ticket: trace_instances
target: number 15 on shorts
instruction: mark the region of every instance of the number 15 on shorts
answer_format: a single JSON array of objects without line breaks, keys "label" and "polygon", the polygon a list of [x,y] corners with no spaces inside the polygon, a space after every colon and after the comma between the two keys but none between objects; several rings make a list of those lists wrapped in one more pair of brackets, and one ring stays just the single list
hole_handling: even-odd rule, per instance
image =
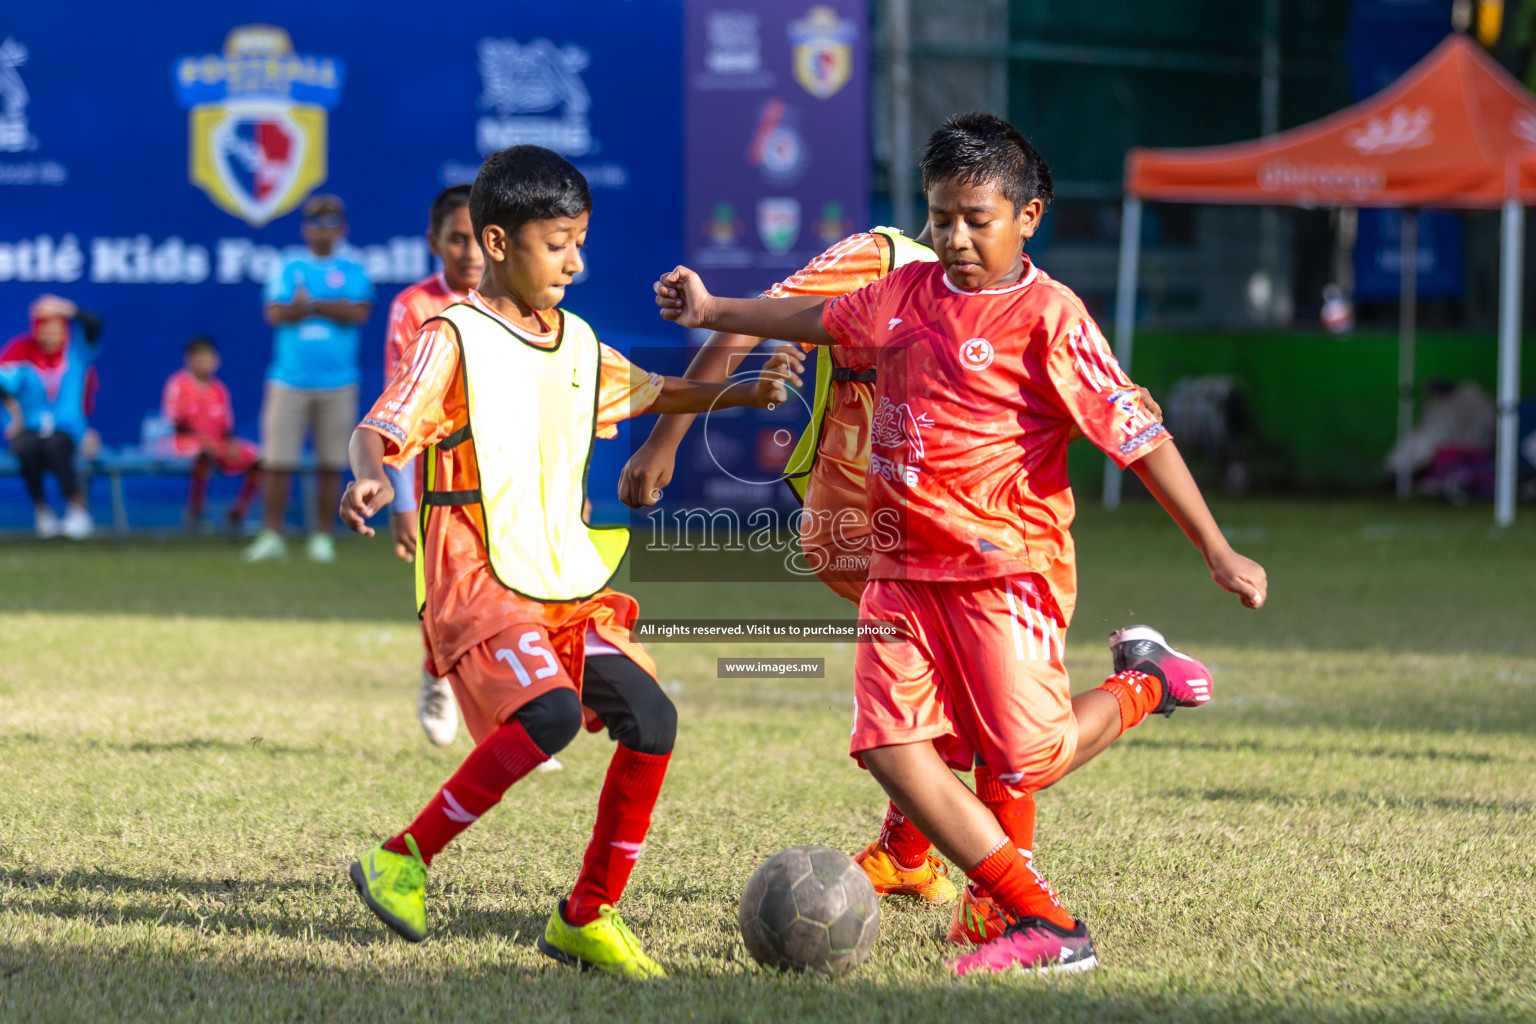
[{"label": "number 15 on shorts", "polygon": [[543,662],[542,666],[535,669],[531,677],[528,668],[516,652],[505,648],[496,650],[496,660],[507,663],[515,673],[521,686],[525,688],[531,686],[535,677],[541,681],[559,673],[560,667],[556,657],[541,643],[542,637],[538,631],[531,630],[522,634],[517,640],[517,649],[533,663]]}]

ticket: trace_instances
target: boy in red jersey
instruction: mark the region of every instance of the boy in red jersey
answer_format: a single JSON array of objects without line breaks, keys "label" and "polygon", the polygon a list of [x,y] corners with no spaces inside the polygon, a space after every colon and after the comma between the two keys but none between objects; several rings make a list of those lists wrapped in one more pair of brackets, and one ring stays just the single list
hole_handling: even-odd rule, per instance
[{"label": "boy in red jersey", "polygon": [[[1207,702],[1211,678],[1201,663],[1173,651],[1156,631],[1137,626],[1110,637],[1116,672],[1098,688],[1071,698],[1064,663],[1064,635],[1075,605],[1076,583],[1070,524],[1075,513],[1064,457],[1073,424],[1122,466],[1133,469],[1203,555],[1216,583],[1256,609],[1268,590],[1263,568],[1231,550],[1165,430],[1145,408],[1077,297],[1021,255],[1051,197],[1050,176],[1041,157],[1014,127],[988,114],[953,117],[931,137],[921,164],[938,264],[912,264],[842,298],[723,299],[710,295],[694,272],[679,266],[655,286],[663,317],[691,327],[861,349],[860,360],[878,372],[869,484],[871,515],[887,510],[901,523],[888,544],[875,544],[860,615],[904,623],[908,643],[860,645],[856,656],[855,721],[850,749],[912,821],[1012,917],[1004,934],[953,962],[956,973],[1021,967],[1083,970],[1097,964],[1087,927],[1067,913],[1032,864],[1034,793],[1091,759],[1148,714]],[[951,774],[978,764],[975,795]]]},{"label": "boy in red jersey", "polygon": [[[800,541],[806,562],[832,591],[858,605],[867,581],[871,530],[866,487],[876,406],[875,371],[853,369],[858,350],[834,345],[817,356],[831,363],[817,368],[817,387],[811,424],[791,459],[785,478],[804,506]],[[888,227],[857,233],[837,242],[795,274],[765,291],[765,297],[814,296],[834,297],[848,294],[906,264],[938,260],[930,245],[929,226],[913,240]],[[927,838],[891,802],[878,837],[854,856],[880,895],[910,895],[934,903],[948,903],[958,896],[945,863],[934,854]],[[686,415],[663,416],[624,468],[619,485],[620,498],[633,507],[654,505],[673,474],[676,451],[693,418]],[[990,898],[972,884],[960,892],[949,937],[955,943],[980,943],[996,937],[1010,922]],[[689,379],[726,380],[730,357],[752,351],[762,339],[715,333],[708,339],[688,369]],[[1149,393],[1138,388],[1141,399],[1160,422],[1161,413]],[[1074,426],[1070,436],[1075,440],[1084,436]]]},{"label": "boy in red jersey", "polygon": [[[431,252],[441,260],[442,270],[400,291],[390,306],[384,350],[384,381],[390,381],[395,375],[404,352],[423,324],[452,304],[463,301],[481,277],[484,264],[468,211],[470,186],[460,184],[442,190],[430,205],[427,237]],[[425,655],[421,672],[418,717],[431,744],[448,746],[456,736],[459,716],[448,680],[437,675],[424,634]],[[399,468],[384,466],[395,495],[391,508],[391,528],[397,556],[408,562],[413,559],[417,544],[417,500],[416,467],[414,461]]]},{"label": "boy in red jersey", "polygon": [[193,337],[184,349],[184,367],[171,375],[163,386],[162,415],[173,429],[168,448],[173,456],[194,459],[185,517],[189,529],[196,530],[202,522],[209,479],[216,468],[226,474],[244,474],[238,494],[226,512],[227,524],[233,529],[243,522],[259,485],[259,448],[254,442],[235,436],[232,403],[227,387],[216,377],[220,362],[219,350],[209,337]]},{"label": "boy in red jersey", "polygon": [[627,549],[628,530],[587,524],[583,508],[586,469],[595,438],[614,435],[618,421],[645,412],[698,412],[717,406],[771,407],[786,398],[783,381],[760,379],[749,386],[704,384],[646,373],[598,340],[590,325],[558,306],[581,263],[592,199],[586,181],[568,161],[542,147],[522,145],[496,152],[483,164],[471,194],[470,211],[487,266],[478,289],[422,326],[382,395],[353,434],[349,451],[356,481],[343,496],[341,514],[348,527],[369,536],[368,518],[387,507],[393,496],[383,468],[386,459],[397,469],[424,452],[421,541],[416,558],[419,601],[436,668],[449,679],[476,747],[413,822],[351,863],[350,876],[365,904],[388,926],[412,942],[426,938],[425,883],[428,864],[454,837],[497,804],[512,785],[571,741],[583,726],[607,729],[617,745],[599,797],[596,821],[572,893],[555,908],[537,941],[540,951],[559,961],[636,980],[663,976],[615,910],[643,845],[675,741],[676,710],[655,679],[654,663],[628,631],[639,609],[633,599],[608,587]]}]

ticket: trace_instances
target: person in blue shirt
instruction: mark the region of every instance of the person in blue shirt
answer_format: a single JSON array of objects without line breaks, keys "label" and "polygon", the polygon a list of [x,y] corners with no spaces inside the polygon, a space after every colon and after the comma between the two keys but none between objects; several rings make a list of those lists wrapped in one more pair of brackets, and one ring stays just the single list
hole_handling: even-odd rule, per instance
[{"label": "person in blue shirt", "polygon": [[315,529],[305,546],[309,559],[329,563],[335,556],[332,527],[339,501],[341,473],[348,463],[347,444],[358,417],[358,355],[360,327],[371,315],[374,289],[362,266],[335,253],[347,232],[345,208],[338,196],[323,194],[312,196],[303,207],[302,233],[309,252],[286,261],[267,284],[263,295],[265,321],[275,329],[273,361],[268,371],[261,420],[261,442],[265,479],[263,529],[245,553],[248,562],[286,558],[283,532],[293,473],[300,467],[304,438],[309,435],[317,472]]},{"label": "person in blue shirt", "polygon": [[[30,330],[11,339],[0,352],[0,395],[4,395],[8,421],[4,437],[17,460],[35,511],[37,536],[47,538],[62,534],[72,539],[84,539],[94,531],[84,492],[74,466],[75,457],[90,433],[86,415],[97,383],[93,366],[100,321],[78,309],[72,301],[53,295],[42,295],[30,306]],[[45,473],[53,473],[66,500],[64,516],[58,516],[48,504],[43,486]]]}]

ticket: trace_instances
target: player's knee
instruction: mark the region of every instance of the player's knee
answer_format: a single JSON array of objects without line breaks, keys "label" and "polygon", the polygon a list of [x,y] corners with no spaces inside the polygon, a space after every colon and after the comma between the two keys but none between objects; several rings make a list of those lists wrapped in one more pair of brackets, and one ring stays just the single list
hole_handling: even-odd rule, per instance
[{"label": "player's knee", "polygon": [[677,725],[677,714],[675,705],[653,681],[651,687],[639,688],[632,696],[628,714],[613,716],[614,720],[607,722],[610,734],[615,741],[639,753],[658,755],[670,754],[675,744]]},{"label": "player's knee", "polygon": [[537,747],[547,755],[552,756],[569,745],[580,731],[584,717],[581,703],[575,691],[569,688],[561,687],[544,694],[522,706],[514,715]]}]

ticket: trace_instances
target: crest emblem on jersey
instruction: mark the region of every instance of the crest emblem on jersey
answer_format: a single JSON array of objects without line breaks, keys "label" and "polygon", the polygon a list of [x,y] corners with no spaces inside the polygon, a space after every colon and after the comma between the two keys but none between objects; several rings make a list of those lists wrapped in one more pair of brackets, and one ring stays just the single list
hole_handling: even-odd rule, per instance
[{"label": "crest emblem on jersey", "polygon": [[327,176],[327,112],[339,102],[345,69],[339,58],[295,53],[286,29],[267,25],[243,25],[230,31],[221,53],[180,57],[172,68],[179,104],[189,110],[189,177],[217,206],[257,228],[297,207]]},{"label": "crest emblem on jersey", "polygon": [[831,6],[818,5],[810,8],[802,19],[790,23],[788,33],[792,48],[794,77],[807,92],[819,99],[827,99],[838,93],[850,81],[852,70],[853,44],[857,34],[857,27],[853,21],[841,18]]},{"label": "crest emblem on jersey", "polygon": [[994,349],[990,342],[984,338],[972,338],[961,343],[958,351],[961,363],[967,370],[976,371],[985,370],[993,362],[995,354]]},{"label": "crest emblem on jersey", "polygon": [[759,235],[765,247],[775,255],[783,255],[792,248],[798,236],[800,225],[800,204],[797,199],[785,197],[772,197],[759,200],[757,207],[757,223]]}]

